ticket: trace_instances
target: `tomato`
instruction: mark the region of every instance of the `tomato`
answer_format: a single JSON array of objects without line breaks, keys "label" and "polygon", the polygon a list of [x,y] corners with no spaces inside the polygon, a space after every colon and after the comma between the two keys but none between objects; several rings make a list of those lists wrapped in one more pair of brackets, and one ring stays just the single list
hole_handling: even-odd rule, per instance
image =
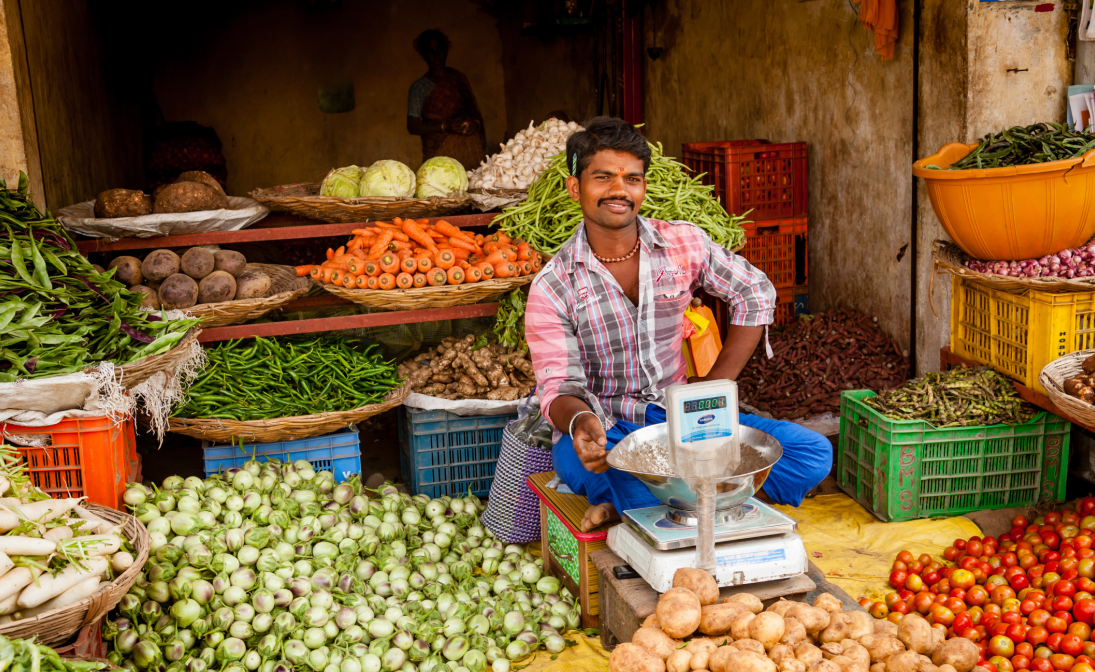
[{"label": "tomato", "polygon": [[[1003,576],[995,574],[991,574],[985,581],[986,588],[993,592],[996,587],[1008,587],[1008,582]],[[1008,590],[1011,590],[1009,586]]]},{"label": "tomato", "polygon": [[1052,611],[1070,612],[1073,608],[1073,602],[1071,598],[1061,596],[1063,597],[1056,597],[1050,604]]},{"label": "tomato", "polygon": [[960,588],[952,588],[948,593],[949,597],[954,597],[960,599],[964,601],[966,596],[966,591]]},{"label": "tomato", "polygon": [[1055,532],[1045,532],[1040,535],[1047,546],[1056,551],[1059,547],[1061,539]]},{"label": "tomato", "polygon": [[1070,597],[1075,595],[1076,589],[1075,585],[1072,581],[1064,580],[1062,579],[1055,584],[1053,588],[1053,594],[1057,596],[1063,596]]},{"label": "tomato", "polygon": [[930,610],[934,604],[934,601],[929,593],[918,593],[913,599],[913,608],[922,615],[926,615]]},{"label": "tomato", "polygon": [[1092,667],[1092,665],[1085,663],[1076,663],[1071,667],[1069,672],[1095,672],[1095,668]]},{"label": "tomato", "polygon": [[1016,644],[1016,655],[1020,655],[1025,656],[1029,659],[1029,658],[1033,657],[1034,647],[1028,642],[1022,642]]},{"label": "tomato", "polygon": [[1045,623],[1045,628],[1051,633],[1062,633],[1066,631],[1069,624],[1063,619],[1055,615],[1049,617]]},{"label": "tomato", "polygon": [[977,558],[968,556],[963,556],[958,562],[958,566],[963,569],[972,569],[979,564],[979,560]]},{"label": "tomato", "polygon": [[1020,556],[1018,566],[1025,570],[1029,570],[1038,563],[1038,557],[1031,553],[1027,553]]},{"label": "tomato", "polygon": [[1061,640],[1059,646],[1060,653],[1061,652],[1071,656],[1076,656],[1082,654],[1083,641],[1078,635],[1072,634],[1066,634]]},{"label": "tomato", "polygon": [[1012,576],[1008,581],[1013,590],[1019,591],[1029,587],[1030,585],[1030,580],[1023,572]]},{"label": "tomato", "polygon": [[951,627],[955,633],[960,633],[974,625],[971,615],[968,611],[965,611],[960,613],[956,613],[955,620]]},{"label": "tomato", "polygon": [[952,562],[956,560],[960,553],[960,551],[953,546],[949,546],[944,550],[943,555],[944,559]]},{"label": "tomato", "polygon": [[914,562],[908,563],[909,570],[908,570],[910,574],[921,574],[924,569],[923,564],[917,561],[912,561]]},{"label": "tomato", "polygon": [[1044,524],[1050,526],[1055,525],[1061,521],[1062,514],[1056,511],[1052,511],[1047,513],[1043,516]]},{"label": "tomato", "polygon": [[1067,631],[1070,634],[1075,634],[1085,641],[1089,640],[1092,632],[1092,627],[1088,624],[1080,622],[1071,623]]},{"label": "tomato", "polygon": [[995,664],[991,662],[986,661],[981,663],[981,666],[985,668],[989,672],[999,672],[999,670]]},{"label": "tomato", "polygon": [[1071,625],[1074,621],[1072,614],[1070,612],[1062,611],[1057,611],[1053,613],[1054,617],[1060,618],[1066,622],[1066,625]]},{"label": "tomato", "polygon": [[1003,566],[1008,567],[1014,567],[1018,565],[1018,557],[1015,553],[1011,552],[1006,552],[1000,556],[1000,561]]},{"label": "tomato", "polygon": [[1073,615],[1076,620],[1091,625],[1095,625],[1095,599],[1089,599],[1085,598],[1077,601],[1072,608]]},{"label": "tomato", "polygon": [[990,664],[996,665],[998,672],[1014,672],[1014,668],[1012,664],[1011,659],[1002,657],[993,656],[990,660]]},{"label": "tomato", "polygon": [[1081,517],[1076,510],[1065,509],[1067,510],[1062,511],[1062,515],[1061,520],[1062,524],[1076,524],[1080,521]]},{"label": "tomato", "polygon": [[909,590],[916,592],[918,592],[924,588],[924,583],[921,577],[916,574],[910,573],[906,578],[904,586]]},{"label": "tomato", "polygon": [[966,569],[956,569],[950,576],[949,581],[953,587],[969,591],[976,583],[973,573]]},{"label": "tomato", "polygon": [[1047,641],[1049,634],[1045,627],[1039,626],[1033,626],[1026,632],[1026,641],[1035,646],[1045,643]]},{"label": "tomato", "polygon": [[868,604],[868,610],[871,616],[877,619],[885,619],[889,614],[889,609],[885,603],[881,602],[875,602],[872,604]]},{"label": "tomato", "polygon": [[890,592],[884,597],[884,601],[888,608],[892,608],[892,606],[898,602],[902,601],[898,593],[894,592]]},{"label": "tomato", "polygon": [[978,557],[982,555],[983,547],[980,541],[972,541],[967,542],[966,552],[968,556]]},{"label": "tomato", "polygon": [[1001,622],[994,625],[989,631],[992,636],[1006,636],[1007,629],[1011,626],[1009,624]]},{"label": "tomato", "polygon": [[1081,550],[1092,547],[1093,541],[1090,532],[1092,531],[1085,529],[1081,529],[1079,535],[1072,540],[1076,549]]},{"label": "tomato", "polygon": [[1012,523],[1012,527],[1026,528],[1030,524],[1028,519],[1022,515],[1018,515],[1013,518]]},{"label": "tomato", "polygon": [[903,588],[898,591],[898,595],[902,601],[906,601],[913,597],[916,594]]},{"label": "tomato", "polygon": [[1080,576],[1089,579],[1095,579],[1095,558],[1081,558],[1076,565]]},{"label": "tomato", "polygon": [[1015,670],[1029,670],[1031,662],[1029,657],[1017,654],[1011,660],[1012,665]]},{"label": "tomato", "polygon": [[981,633],[976,627],[970,627],[958,633],[958,636],[965,638],[976,644],[981,641]]},{"label": "tomato", "polygon": [[1034,626],[1044,626],[1052,614],[1047,610],[1039,608],[1032,612],[1028,617],[1028,624]]},{"label": "tomato", "polygon": [[1059,653],[1055,653],[1049,657],[1049,661],[1052,667],[1060,672],[1066,672],[1071,669],[1075,662],[1074,658],[1070,655]]},{"label": "tomato", "polygon": [[890,608],[891,612],[891,617],[895,613],[899,615],[903,615],[909,613],[910,609],[909,605],[903,601],[899,601]]},{"label": "tomato", "polygon": [[903,572],[908,572],[908,566],[906,563],[899,561],[895,561],[891,567],[891,571],[894,572],[898,571]]},{"label": "tomato", "polygon": [[947,579],[943,579],[931,587],[939,593],[945,595],[949,595],[953,588],[951,582]]},{"label": "tomato", "polygon": [[1014,590],[1006,585],[1001,585],[991,589],[991,601],[996,604],[1001,604],[1008,599],[1013,599],[1017,596]]},{"label": "tomato", "polygon": [[1037,672],[1053,672],[1054,668],[1053,667],[1046,658],[1035,657],[1031,661],[1031,669]]},{"label": "tomato", "polygon": [[966,603],[960,599],[952,597],[948,597],[941,604],[956,614],[966,611],[967,607]]},{"label": "tomato", "polygon": [[911,563],[914,559],[914,557],[910,551],[906,550],[902,550],[897,554],[896,559],[907,564]]},{"label": "tomato", "polygon": [[1027,627],[1020,624],[1013,624],[1008,626],[1004,634],[1008,638],[1017,643],[1024,642],[1027,634]]},{"label": "tomato", "polygon": [[1073,596],[1074,601],[1080,599],[1081,593],[1086,594],[1095,593],[1095,580],[1084,577],[1079,577],[1074,582],[1077,589],[1077,594]]},{"label": "tomato", "polygon": [[895,570],[891,572],[889,579],[889,585],[897,590],[905,587],[908,575],[905,571],[899,570]]},{"label": "tomato", "polygon": [[1078,501],[1076,509],[1077,513],[1082,516],[1090,516],[1095,510],[1095,497],[1085,497]]},{"label": "tomato", "polygon": [[921,577],[924,583],[929,586],[932,586],[940,582],[942,578],[936,571],[932,570],[928,570],[923,573]]},{"label": "tomato", "polygon": [[998,635],[991,638],[988,644],[988,652],[995,656],[1000,656],[1008,658],[1014,655],[1015,643],[1005,635]]},{"label": "tomato", "polygon": [[970,606],[982,606],[989,600],[989,595],[986,589],[979,585],[975,585],[968,590],[964,599]]},{"label": "tomato", "polygon": [[932,607],[931,614],[933,623],[941,624],[947,627],[951,626],[954,622],[955,616],[954,612],[943,605],[938,604]]}]

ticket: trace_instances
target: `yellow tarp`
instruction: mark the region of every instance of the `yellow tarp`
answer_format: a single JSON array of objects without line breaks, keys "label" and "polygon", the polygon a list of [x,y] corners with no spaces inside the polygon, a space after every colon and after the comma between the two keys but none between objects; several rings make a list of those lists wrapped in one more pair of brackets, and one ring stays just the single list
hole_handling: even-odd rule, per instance
[{"label": "yellow tarp", "polygon": [[961,517],[883,523],[846,494],[818,496],[804,501],[800,507],[776,506],[779,510],[795,519],[809,558],[822,570],[828,580],[844,589],[855,600],[865,597],[881,601],[885,594],[892,591],[887,582],[896,554],[905,548],[917,556],[926,552],[937,558],[955,539],[980,535],[980,530],[971,520]]},{"label": "yellow tarp", "polygon": [[[587,637],[579,631],[573,631],[564,635],[568,639],[576,642],[576,646],[565,649],[562,653],[558,654],[556,660],[551,660],[551,654],[541,650],[522,672],[605,672],[609,669],[608,662],[609,653],[602,646],[599,637]],[[526,664],[522,662],[515,666]]]}]

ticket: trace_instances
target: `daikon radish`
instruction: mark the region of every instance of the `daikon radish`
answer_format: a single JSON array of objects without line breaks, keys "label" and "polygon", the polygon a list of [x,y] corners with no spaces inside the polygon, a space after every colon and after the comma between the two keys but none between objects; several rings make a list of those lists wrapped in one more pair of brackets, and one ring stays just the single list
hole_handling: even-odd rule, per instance
[{"label": "daikon radish", "polygon": [[33,582],[36,575],[40,574],[40,570],[36,568],[16,567],[0,578],[0,603],[13,595],[19,595],[21,591]]},{"label": "daikon radish", "polygon": [[82,528],[92,532],[102,532],[112,527],[112,523],[93,513],[84,507],[77,505],[72,509],[80,519],[88,521],[89,525]]},{"label": "daikon radish", "polygon": [[58,544],[66,554],[85,554],[91,556],[111,555],[120,549],[122,542],[121,535],[111,534],[91,535],[76,537],[62,541]]},{"label": "daikon radish", "polygon": [[8,555],[0,551],[0,576],[2,576],[12,569],[15,565]]},{"label": "daikon radish", "polygon": [[112,556],[111,563],[113,570],[117,573],[122,573],[131,567],[135,561],[133,555],[124,551],[119,551]]},{"label": "daikon radish", "polygon": [[100,584],[100,578],[96,576],[86,578],[57,596],[39,606],[27,609],[21,609],[13,613],[14,620],[19,620],[33,617],[45,612],[77,602],[98,592]]},{"label": "daikon radish", "polygon": [[43,534],[43,538],[51,541],[58,542],[71,538],[74,536],[71,528],[66,525],[60,525],[47,531]]},{"label": "daikon radish", "polygon": [[0,535],[0,551],[10,556],[15,555],[44,556],[56,551],[56,543],[48,539],[18,536],[6,536]]},{"label": "daikon radish", "polygon": [[[29,585],[19,594],[18,605],[24,609],[38,606],[68,590],[87,578],[102,576],[107,570],[109,563],[106,558],[99,556],[89,557],[85,562],[87,569],[81,569],[75,565],[70,565],[57,574],[44,574],[40,576],[37,585]],[[1,584],[6,577],[0,577]]]},{"label": "daikon radish", "polygon": [[16,506],[4,506],[0,513],[0,530],[6,531],[17,528],[25,519],[40,523],[47,522],[61,516],[70,511],[81,502],[83,498],[69,498],[67,499],[47,499]]},{"label": "daikon radish", "polygon": [[22,505],[23,501],[19,498],[15,497],[2,497],[0,500],[0,505],[10,506],[11,505]]},{"label": "daikon radish", "polygon": [[11,486],[10,480],[6,477],[0,474],[0,495],[7,493]]},{"label": "daikon radish", "polygon": [[0,615],[9,615],[16,612],[18,608],[17,602],[18,598],[18,594],[14,594],[0,602]]}]

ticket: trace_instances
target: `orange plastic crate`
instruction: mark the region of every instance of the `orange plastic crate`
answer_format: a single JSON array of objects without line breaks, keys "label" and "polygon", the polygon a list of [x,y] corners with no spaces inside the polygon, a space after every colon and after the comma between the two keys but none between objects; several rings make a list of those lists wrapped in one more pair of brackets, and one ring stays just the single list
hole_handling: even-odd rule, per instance
[{"label": "orange plastic crate", "polygon": [[796,320],[798,315],[807,313],[807,298],[808,288],[804,286],[777,288],[777,302],[773,326],[785,327],[791,324]]},{"label": "orange plastic crate", "polygon": [[121,498],[127,483],[135,479],[139,466],[132,418],[116,422],[105,416],[88,418],[72,418],[51,426],[41,427],[29,427],[6,423],[0,424],[0,430],[4,437],[49,435],[49,445],[38,447],[15,446],[25,458],[27,471],[36,486],[54,497],[75,497],[86,496],[91,503],[122,510]]},{"label": "orange plastic crate", "polygon": [[784,288],[807,284],[807,267],[806,246],[807,222],[806,218],[793,219],[762,222],[763,226],[747,231],[745,247],[738,253],[765,274],[775,287]]},{"label": "orange plastic crate", "polygon": [[731,141],[687,143],[682,145],[683,164],[695,174],[704,174],[700,182],[715,187],[715,194],[729,213],[739,215],[749,212],[747,218],[753,222],[802,217],[806,217],[808,208],[807,183],[807,146],[805,142],[772,144],[765,140]]}]

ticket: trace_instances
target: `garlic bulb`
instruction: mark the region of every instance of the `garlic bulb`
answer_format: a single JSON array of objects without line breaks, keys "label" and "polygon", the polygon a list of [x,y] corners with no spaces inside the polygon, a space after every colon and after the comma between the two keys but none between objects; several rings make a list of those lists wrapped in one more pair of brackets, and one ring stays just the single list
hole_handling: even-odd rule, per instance
[{"label": "garlic bulb", "polygon": [[468,172],[469,188],[488,189],[527,189],[550,163],[550,158],[564,151],[566,142],[570,135],[582,129],[580,125],[552,118],[535,127],[530,120],[529,127],[518,132],[508,143],[501,145],[499,152],[483,161],[477,169]]}]

